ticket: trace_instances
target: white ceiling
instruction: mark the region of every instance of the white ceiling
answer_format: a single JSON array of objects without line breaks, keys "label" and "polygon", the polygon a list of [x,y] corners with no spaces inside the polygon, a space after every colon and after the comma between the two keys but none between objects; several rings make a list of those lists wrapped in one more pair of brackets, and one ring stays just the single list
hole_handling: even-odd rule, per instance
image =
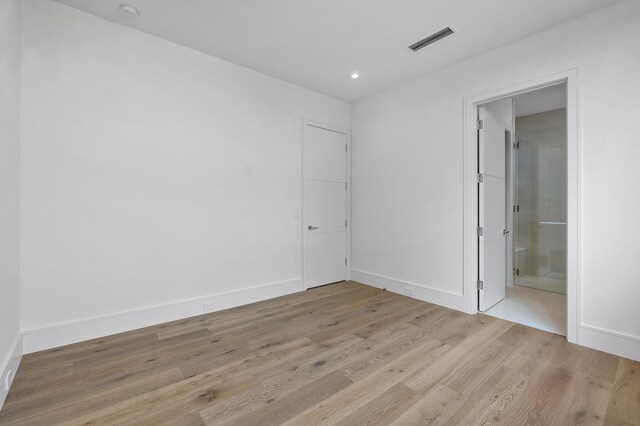
[{"label": "white ceiling", "polygon": [[[351,102],[500,46],[517,40],[609,4],[617,0],[293,0],[124,0],[57,0],[62,3],[261,72],[328,95]],[[459,32],[415,53],[408,51],[407,46],[445,27],[453,26]],[[117,9],[124,2],[138,9],[139,15],[136,19],[122,18]],[[361,75],[356,81],[349,77],[355,70]]]},{"label": "white ceiling", "polygon": [[515,109],[516,117],[524,116],[553,110],[566,107],[567,102],[566,95],[566,84],[560,84],[519,95],[514,97]]}]

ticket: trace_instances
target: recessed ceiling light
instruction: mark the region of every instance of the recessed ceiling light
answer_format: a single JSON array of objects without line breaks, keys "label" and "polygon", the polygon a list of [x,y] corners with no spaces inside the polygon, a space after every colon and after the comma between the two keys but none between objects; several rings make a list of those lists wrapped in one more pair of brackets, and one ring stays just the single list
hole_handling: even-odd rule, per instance
[{"label": "recessed ceiling light", "polygon": [[121,7],[120,5],[119,11],[120,15],[127,18],[134,18],[138,16],[138,11],[134,8],[130,6],[126,5],[122,5]]},{"label": "recessed ceiling light", "polygon": [[353,79],[355,79],[359,78],[359,74],[355,72],[351,75],[352,80]]}]

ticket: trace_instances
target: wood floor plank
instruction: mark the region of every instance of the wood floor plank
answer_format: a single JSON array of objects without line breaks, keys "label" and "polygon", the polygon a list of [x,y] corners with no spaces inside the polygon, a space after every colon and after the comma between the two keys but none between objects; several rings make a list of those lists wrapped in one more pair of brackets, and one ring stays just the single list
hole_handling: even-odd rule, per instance
[{"label": "wood floor plank", "polygon": [[382,292],[374,289],[364,292],[360,289],[351,288],[334,294],[327,294],[317,299],[304,300],[300,299],[295,303],[289,303],[286,309],[279,308],[266,310],[262,309],[258,310],[255,314],[246,314],[239,317],[231,317],[221,321],[207,321],[204,325],[211,331],[216,334],[223,331],[228,332],[232,331],[236,332],[255,327],[257,325],[263,326],[276,323],[276,321],[291,321],[293,317],[301,318],[326,314],[333,308],[344,306],[350,306],[349,300],[367,300],[373,295],[377,295]]},{"label": "wood floor plank", "polygon": [[519,325],[514,325],[497,339],[490,345],[475,353],[475,355],[465,363],[461,365],[443,379],[440,383],[464,395],[473,395],[502,365],[503,360],[509,355],[512,350],[531,335],[533,331],[531,328]]},{"label": "wood floor plank", "polygon": [[332,372],[335,367],[344,364],[349,354],[362,353],[363,349],[362,339],[353,336],[348,340],[341,339],[338,343],[328,345],[316,356],[302,360],[296,360],[292,365],[284,367],[284,371],[274,376],[268,377],[258,386],[223,403],[218,404],[200,412],[205,423],[210,423],[214,419],[219,422],[232,422],[245,414],[265,405],[292,394],[302,387]]},{"label": "wood floor plank", "polygon": [[618,365],[618,369],[616,374],[615,383],[611,392],[611,396],[606,415],[608,422],[620,421],[632,424],[640,423],[640,363],[625,359],[620,359]]},{"label": "wood floor plank", "polygon": [[[383,319],[387,319],[384,323],[385,326],[392,326],[397,322],[389,319],[393,317],[407,315],[407,302],[401,299],[390,300],[379,307],[372,307],[366,306],[335,316],[335,323],[332,327],[309,335],[312,340],[319,342],[333,338],[345,332],[358,335],[364,339],[371,335],[384,328],[380,326],[379,322]],[[368,327],[368,333],[359,332],[361,327]]]},{"label": "wood floor plank", "polygon": [[260,378],[266,380],[261,388],[252,391],[214,409],[201,413],[206,421],[215,418],[224,421],[234,421],[240,412],[254,410],[256,405],[260,405],[269,400],[273,401],[294,391],[299,385],[312,380],[332,370],[345,374],[353,373],[357,369],[365,368],[372,365],[381,358],[380,354],[377,350],[387,351],[389,345],[396,346],[402,342],[413,338],[420,331],[412,326],[407,324],[396,329],[384,332],[343,348],[337,351],[329,345],[330,352],[324,355],[303,360],[295,360],[289,364],[282,365],[267,372],[269,376],[275,372],[280,373],[276,376]]},{"label": "wood floor plank", "polygon": [[534,330],[533,335],[528,337],[517,345],[518,349],[523,348],[530,349],[524,353],[518,350],[512,350],[502,362],[502,367],[494,370],[492,375],[477,386],[473,395],[470,395],[460,408],[447,422],[453,424],[501,423],[503,417],[512,414],[522,407],[518,405],[526,400],[523,396],[538,373],[552,366],[557,354],[562,348],[557,344],[559,337],[545,332],[541,334]]},{"label": "wood floor plank", "polygon": [[[41,383],[31,381],[31,386],[21,388],[11,393],[9,401],[11,407],[41,407],[56,401],[56,405],[63,405],[67,401],[77,399],[88,393],[124,387],[133,382],[155,375],[160,372],[176,368],[175,358],[162,363],[156,362],[162,358],[157,349],[147,354],[141,354],[125,360],[122,354],[118,355],[112,362],[108,362],[104,365],[98,365],[91,369],[79,371],[74,374]],[[182,350],[198,350],[201,346],[190,346],[195,342],[199,342],[199,334],[187,333],[189,338],[171,342],[162,352],[162,356],[172,356],[178,347]],[[216,353],[210,345],[206,350]],[[177,342],[183,346],[175,346]],[[195,352],[199,354],[203,352]]]},{"label": "wood floor plank", "polygon": [[142,424],[155,424],[154,419],[179,419],[197,411],[214,401],[223,401],[257,384],[250,375],[242,374],[221,377],[215,374],[208,372],[170,385],[161,387],[142,395],[85,415],[72,418],[68,425],[103,424],[107,425]]},{"label": "wood floor plank", "polygon": [[401,413],[390,423],[397,426],[403,425],[444,425],[455,412],[460,408],[467,398],[463,395],[456,392],[442,385],[436,385],[426,393],[408,409]]},{"label": "wood floor plank", "polygon": [[530,379],[526,383],[522,392],[509,409],[500,420],[500,424],[521,424],[528,423],[551,424],[554,419],[558,417],[560,407],[568,393],[571,386],[574,381],[577,365],[564,361],[565,357],[570,358],[577,353],[572,351],[574,345],[568,344],[564,338],[556,335],[547,348],[548,352],[543,357],[535,356],[541,360],[534,360],[524,371],[530,375]]},{"label": "wood floor plank", "polygon": [[190,345],[203,339],[208,339],[212,337],[211,332],[205,329],[189,332],[162,341],[158,339],[145,345],[133,347],[125,345],[111,351],[88,357],[75,361],[73,365],[75,373],[80,373],[102,367],[154,351],[158,349],[165,350],[168,348]]},{"label": "wood floor plank", "polygon": [[76,372],[76,377],[80,380],[96,381],[104,377],[113,376],[120,373],[131,374],[141,370],[169,368],[178,365],[182,368],[185,364],[201,362],[208,359],[215,358],[220,364],[259,349],[260,345],[249,345],[241,337],[224,340],[215,336],[202,339],[198,338],[177,346],[169,346],[163,349],[155,349],[149,352],[136,355],[129,358],[124,358],[83,371]]},{"label": "wood floor plank", "polygon": [[220,424],[255,425],[376,424],[415,425],[432,424],[640,425],[640,363],[568,343],[563,337],[480,314],[470,315],[353,282],[343,282],[260,302],[26,355],[0,414],[0,425],[187,425]]},{"label": "wood floor plank", "polygon": [[205,352],[202,356],[194,357],[180,364],[180,369],[187,378],[208,371],[220,368],[237,371],[244,370],[251,370],[253,375],[259,374],[254,370],[259,367],[270,370],[276,365],[291,362],[292,359],[299,359],[307,356],[311,356],[321,348],[306,337],[275,345],[253,344],[244,346],[249,350],[244,350],[235,351],[221,355],[208,356]]},{"label": "wood floor plank", "polygon": [[343,426],[368,425],[388,425],[401,414],[418,401],[418,393],[402,384],[398,383],[389,388],[386,392],[371,400],[335,423],[337,425]]},{"label": "wood floor plank", "polygon": [[600,425],[604,424],[611,394],[616,377],[617,367],[620,359],[616,356],[597,351],[586,351],[579,366],[575,380],[563,401],[563,406],[558,413],[558,418],[554,421],[559,424],[576,425]]},{"label": "wood floor plank", "polygon": [[562,406],[558,411],[553,423],[568,425],[603,425],[606,417],[608,405],[612,387],[611,383],[578,375],[575,379],[566,396],[562,402]]},{"label": "wood floor plank", "polygon": [[[171,370],[162,371],[152,375],[146,375],[137,380],[128,382],[117,387],[105,388],[97,392],[83,392],[79,394],[75,394],[71,397],[67,394],[61,397],[54,394],[47,400],[28,401],[24,404],[12,404],[11,408],[7,413],[7,419],[10,423],[12,418],[16,418],[18,424],[26,421],[31,424],[43,425],[48,424],[63,424],[70,419],[81,415],[94,413],[102,409],[153,391],[159,388],[182,381],[184,377],[178,369],[175,368]],[[21,415],[26,412],[26,419]]]},{"label": "wood floor plank", "polygon": [[147,346],[158,342],[158,337],[154,334],[147,334],[140,336],[132,337],[128,339],[121,339],[115,342],[101,340],[93,344],[84,344],[70,345],[76,348],[72,351],[64,350],[43,354],[37,357],[33,354],[27,355],[21,365],[30,372],[38,372],[50,369],[52,366],[72,364],[78,360],[86,362],[90,359],[94,358],[98,359],[103,356],[107,358],[114,354],[140,349],[144,350]]},{"label": "wood floor plank", "polygon": [[73,363],[70,362],[66,363],[62,363],[59,367],[55,367],[50,369],[38,372],[31,372],[27,369],[28,373],[17,375],[14,380],[11,388],[13,397],[15,397],[26,392],[33,391],[51,381],[58,383],[66,378],[71,379],[73,375]]},{"label": "wood floor plank", "polygon": [[[260,426],[279,425],[303,411],[310,406],[314,405],[321,402],[329,396],[349,386],[353,383],[342,375],[336,372],[332,372],[302,387],[285,399],[280,399],[276,401],[267,400],[265,405],[229,422],[224,422],[230,425],[245,426]],[[214,417],[210,417],[206,424],[214,425],[219,424],[219,420]]]},{"label": "wood floor plank", "polygon": [[477,352],[492,344],[496,339],[514,325],[505,321],[495,321],[485,325],[473,335],[462,341],[449,352],[447,357],[439,359],[431,365],[425,365],[424,369],[407,380],[405,384],[417,391],[422,393],[439,383],[448,376],[452,376],[458,374],[458,367],[463,364],[472,360]]},{"label": "wood floor plank", "polygon": [[332,424],[388,390],[392,386],[410,376],[423,367],[424,363],[429,363],[445,354],[451,347],[436,341],[429,341],[415,347],[385,365],[385,368],[379,368],[357,381],[350,373],[350,366],[340,370],[355,383],[286,423],[289,426],[297,425],[302,426],[312,424]]}]

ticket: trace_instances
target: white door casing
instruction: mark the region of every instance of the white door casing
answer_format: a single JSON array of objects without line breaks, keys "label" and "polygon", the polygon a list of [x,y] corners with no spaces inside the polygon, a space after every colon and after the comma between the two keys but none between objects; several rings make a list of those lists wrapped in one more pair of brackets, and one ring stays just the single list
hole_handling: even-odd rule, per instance
[{"label": "white door casing", "polygon": [[304,163],[303,186],[304,199],[303,218],[303,277],[305,289],[345,280],[347,279],[348,237],[348,132],[309,122],[304,122],[304,140],[303,159]]},{"label": "white door casing", "polygon": [[578,98],[578,68],[573,68],[568,70],[530,80],[517,83],[470,97],[465,98],[464,155],[464,198],[465,202],[464,213],[464,284],[465,312],[472,314],[478,312],[478,292],[477,288],[478,268],[478,238],[476,234],[478,223],[478,190],[477,185],[478,149],[477,130],[478,106],[492,101],[511,97],[558,84],[567,84],[567,340],[572,343],[582,344],[593,347],[597,346],[591,338],[595,335],[581,324],[580,281],[580,193],[579,189],[580,175],[579,105]]},{"label": "white door casing", "polygon": [[507,157],[511,152],[506,150],[509,142],[505,135],[511,134],[513,115],[513,101],[509,98],[478,106],[478,117],[482,125],[478,132],[478,172],[482,177],[482,181],[478,183],[479,206],[478,211],[478,223],[483,232],[478,237],[479,259],[478,281],[482,283],[478,291],[479,311],[485,311],[505,297],[507,281],[507,240],[508,236],[507,203]]}]

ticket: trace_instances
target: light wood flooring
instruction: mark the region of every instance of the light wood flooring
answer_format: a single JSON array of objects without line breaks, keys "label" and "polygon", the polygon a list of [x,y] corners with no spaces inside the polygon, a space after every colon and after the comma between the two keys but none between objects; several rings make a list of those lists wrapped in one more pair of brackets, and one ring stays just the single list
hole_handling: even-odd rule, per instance
[{"label": "light wood flooring", "polygon": [[352,282],[345,282],[254,304],[63,347],[25,356],[0,416],[0,424],[49,425],[124,424],[167,425],[227,424],[238,425],[303,425],[324,424],[349,425],[506,424],[598,424],[617,425],[640,424],[640,363],[567,343],[564,337],[484,315],[469,315]]}]

